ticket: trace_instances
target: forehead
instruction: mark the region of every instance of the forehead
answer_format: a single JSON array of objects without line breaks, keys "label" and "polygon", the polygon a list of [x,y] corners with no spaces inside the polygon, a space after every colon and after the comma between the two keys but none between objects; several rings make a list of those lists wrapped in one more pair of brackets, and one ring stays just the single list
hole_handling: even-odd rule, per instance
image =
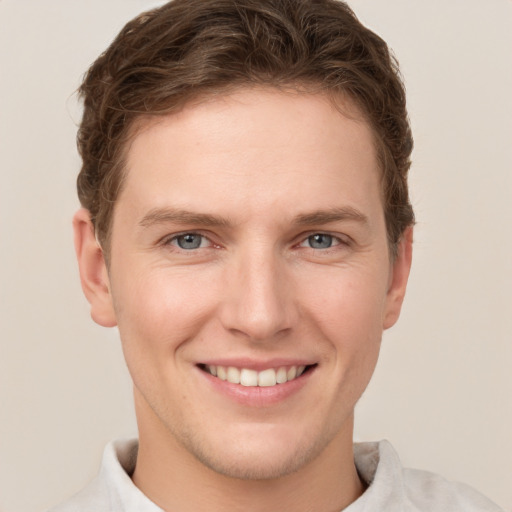
[{"label": "forehead", "polygon": [[[196,144],[200,144],[202,135],[216,143],[215,132],[220,136],[216,140],[220,143],[220,137],[236,124],[236,131],[232,135],[233,144],[250,132],[255,144],[259,143],[269,148],[283,142],[287,144],[290,140],[287,136],[299,137],[303,135],[313,144],[320,140],[325,143],[342,144],[351,137],[364,145],[371,141],[371,145],[375,146],[372,128],[361,111],[349,96],[340,92],[321,93],[299,88],[280,89],[270,86],[244,86],[219,92],[205,92],[193,97],[171,113],[157,116],[142,116],[136,119],[129,131],[129,143],[125,155],[136,152],[131,149],[135,140],[139,146],[165,130],[170,134],[173,129],[183,135],[192,130],[196,135]],[[276,132],[280,132],[281,137],[275,138]],[[350,130],[345,129],[351,124]]]},{"label": "forehead", "polygon": [[[380,208],[380,177],[371,128],[351,101],[341,97],[335,103],[325,95],[259,88],[239,90],[227,95],[206,97],[188,105],[179,112],[150,120],[141,120],[126,154],[125,186],[119,199],[128,196],[134,206],[143,198],[151,198],[154,207],[164,206],[171,201],[172,206],[187,207],[200,197],[212,203],[217,200],[217,208],[230,206],[249,212],[251,207],[274,207],[278,201],[283,208],[289,206],[291,216],[297,201],[333,203],[336,208],[339,201],[361,203],[377,202]],[[369,188],[378,193],[368,195]]]}]

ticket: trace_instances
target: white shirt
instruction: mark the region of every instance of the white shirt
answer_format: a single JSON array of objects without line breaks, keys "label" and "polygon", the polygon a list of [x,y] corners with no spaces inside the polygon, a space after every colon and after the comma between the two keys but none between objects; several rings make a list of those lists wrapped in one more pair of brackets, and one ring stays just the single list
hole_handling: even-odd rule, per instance
[{"label": "white shirt", "polygon": [[[342,512],[505,512],[496,505],[470,487],[463,484],[450,482],[435,474],[423,471],[403,468],[397,455],[390,443],[385,440],[378,443],[356,443],[354,447],[355,463],[360,476],[368,487],[361,497],[346,508]],[[149,500],[133,483],[130,477],[134,469],[137,455],[138,443],[136,439],[128,441],[116,441],[106,446],[99,474],[87,487],[68,501],[48,512],[164,512],[159,507]]]}]

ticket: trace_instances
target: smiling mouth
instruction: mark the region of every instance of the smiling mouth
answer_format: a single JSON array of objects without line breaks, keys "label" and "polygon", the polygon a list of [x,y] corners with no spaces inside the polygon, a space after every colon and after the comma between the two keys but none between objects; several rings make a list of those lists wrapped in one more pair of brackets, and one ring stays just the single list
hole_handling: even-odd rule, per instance
[{"label": "smiling mouth", "polygon": [[297,366],[291,366],[275,368],[270,368],[260,371],[249,369],[230,366],[210,365],[200,364],[200,369],[221,380],[234,384],[238,384],[247,387],[270,387],[289,382],[298,378],[317,365]]}]

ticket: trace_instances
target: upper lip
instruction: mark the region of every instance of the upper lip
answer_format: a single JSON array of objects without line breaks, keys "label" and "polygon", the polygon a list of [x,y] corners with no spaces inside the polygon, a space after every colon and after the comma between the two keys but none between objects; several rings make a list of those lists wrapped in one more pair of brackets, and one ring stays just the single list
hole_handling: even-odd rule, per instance
[{"label": "upper lip", "polygon": [[199,365],[216,366],[243,368],[257,371],[261,371],[272,368],[276,369],[281,367],[302,366],[309,366],[317,363],[315,361],[310,359],[288,358],[275,358],[264,360],[257,360],[253,358],[218,358],[205,360],[200,362]]}]

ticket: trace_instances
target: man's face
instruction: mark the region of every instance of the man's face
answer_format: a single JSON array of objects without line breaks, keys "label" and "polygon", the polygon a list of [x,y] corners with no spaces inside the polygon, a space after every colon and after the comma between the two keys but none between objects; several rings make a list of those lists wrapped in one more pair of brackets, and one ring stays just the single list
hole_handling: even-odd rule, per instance
[{"label": "man's face", "polygon": [[102,323],[118,323],[127,364],[134,382],[141,443],[171,442],[215,471],[236,477],[267,478],[286,474],[317,458],[328,445],[351,441],[353,408],[367,385],[376,363],[383,329],[397,321],[409,263],[400,255],[394,264],[389,257],[378,167],[370,129],[348,102],[343,103],[353,115],[345,118],[322,96],[254,89],[207,101],[144,125],[127,151],[127,180],[114,210],[108,292],[112,302],[112,313],[103,313]]}]

